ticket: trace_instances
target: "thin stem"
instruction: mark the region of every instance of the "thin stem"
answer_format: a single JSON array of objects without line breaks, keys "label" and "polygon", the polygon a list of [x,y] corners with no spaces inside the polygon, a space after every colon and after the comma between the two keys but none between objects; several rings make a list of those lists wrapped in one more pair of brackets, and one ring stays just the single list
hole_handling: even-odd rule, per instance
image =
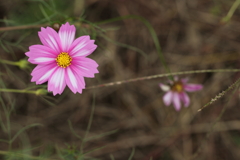
[{"label": "thin stem", "polygon": [[236,0],[231,7],[229,11],[226,16],[221,20],[224,22],[225,22],[229,21],[236,10],[240,4],[240,0]]},{"label": "thin stem", "polygon": [[[228,105],[224,105],[223,110],[222,108],[221,112],[214,122],[212,123],[208,133],[206,135],[205,141],[202,141],[199,147],[195,153],[190,159],[190,160],[192,159],[196,159],[196,158],[200,153],[202,150],[204,145],[206,145],[207,141],[212,133],[213,133],[215,125],[216,127],[218,122],[219,124],[219,121],[225,112],[227,108]],[[228,89],[222,92],[223,94],[230,90],[231,88],[232,90],[235,86],[236,85],[240,82],[240,77],[237,81],[230,86],[229,85]],[[204,105],[206,106],[204,107],[199,110],[197,111],[199,111],[206,107],[208,105]],[[230,99],[228,99],[228,102],[230,102]],[[215,99],[217,97],[216,95]],[[219,98],[218,96],[217,100]],[[232,100],[232,97],[231,98]]]},{"label": "thin stem", "polygon": [[6,60],[0,59],[0,63],[2,63],[12,65],[19,66],[19,62],[15,62]]},{"label": "thin stem", "polygon": [[71,131],[73,134],[74,135],[81,140],[82,140],[82,137],[77,134],[73,128],[72,124],[70,120],[68,120],[69,127]]},{"label": "thin stem", "polygon": [[133,148],[130,156],[128,159],[128,160],[132,160],[133,157],[135,153],[135,148]]},{"label": "thin stem", "polygon": [[206,73],[223,72],[239,72],[240,70],[240,69],[211,69],[207,70],[199,70],[187,71],[171,73],[160,74],[149,76],[137,78],[131,79],[120,81],[113,82],[109,83],[102,84],[94,86],[87,87],[86,89],[91,89],[103,87],[118,85],[126,83],[134,82],[139,81],[152,79],[156,78],[167,77],[177,75],[189,74],[202,73]]},{"label": "thin stem", "polygon": [[0,88],[0,92],[6,92],[19,93],[26,93],[35,94],[38,92],[36,91],[24,90],[10,89]]},{"label": "thin stem", "polygon": [[2,27],[0,27],[0,31],[9,31],[16,30],[27,29],[38,28],[47,26],[50,24],[39,24],[35,25],[30,25],[16,26]]},{"label": "thin stem", "polygon": [[216,97],[212,99],[206,104],[201,108],[197,111],[199,112],[200,111],[211,104],[216,101],[223,96],[225,95],[223,94],[225,94],[232,89],[238,84],[240,83],[240,77],[238,80],[231,85],[224,91],[223,91],[216,96],[214,96]]},{"label": "thin stem", "polygon": [[10,116],[11,112],[8,111],[7,113],[7,111],[5,112],[7,121],[7,127],[8,137],[9,141],[8,139],[9,143],[8,151],[9,149],[9,151],[12,150],[12,141],[11,140],[12,136],[11,129]]},{"label": "thin stem", "polygon": [[229,16],[229,20],[230,19],[239,5],[240,4],[240,0],[236,0],[230,9],[227,15],[228,18]]},{"label": "thin stem", "polygon": [[80,153],[83,154],[83,147],[86,140],[85,140],[88,134],[92,124],[93,116],[95,108],[95,92],[93,95],[93,99],[92,108],[90,116],[87,127],[85,134],[82,141],[80,149]]}]

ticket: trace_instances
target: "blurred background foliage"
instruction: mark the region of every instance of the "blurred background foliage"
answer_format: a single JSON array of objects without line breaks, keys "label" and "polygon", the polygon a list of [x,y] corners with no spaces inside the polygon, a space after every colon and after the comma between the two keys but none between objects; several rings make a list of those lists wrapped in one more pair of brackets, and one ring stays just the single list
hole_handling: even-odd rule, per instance
[{"label": "blurred background foliage", "polygon": [[[172,106],[166,107],[162,101],[163,93],[157,84],[166,82],[167,78],[161,78],[96,89],[85,89],[82,94],[74,94],[67,88],[62,95],[54,96],[50,93],[39,95],[28,93],[0,92],[0,122],[1,126],[0,137],[0,159],[64,159],[68,160],[81,159],[108,159],[123,160],[127,159],[140,160],[189,160],[193,159],[220,160],[240,160],[239,143],[240,136],[239,91],[237,87],[220,99],[200,112],[197,111],[220,92],[224,90],[240,77],[240,73],[204,73],[188,75],[191,83],[200,83],[204,85],[203,91],[190,94],[191,104],[188,108],[184,108],[178,113]],[[230,21],[223,23],[222,18],[226,16],[235,0],[175,0],[171,1],[157,0],[70,0],[0,0],[0,27],[0,89],[32,90],[34,94],[37,89],[45,89],[47,84],[39,85],[30,82],[30,72],[36,66],[29,64],[22,64],[27,67],[19,68],[19,64],[5,63],[27,60],[25,53],[30,45],[39,44],[38,32],[41,27],[51,26],[55,23],[64,23],[68,21],[77,27],[77,36],[89,35],[96,40],[97,49],[90,57],[99,63],[99,72],[94,79],[85,79],[87,87],[115,81],[158,74],[166,72],[159,58],[161,52],[168,67],[172,72],[193,70],[239,68],[240,10],[237,8]],[[157,46],[154,37],[159,40]]]}]

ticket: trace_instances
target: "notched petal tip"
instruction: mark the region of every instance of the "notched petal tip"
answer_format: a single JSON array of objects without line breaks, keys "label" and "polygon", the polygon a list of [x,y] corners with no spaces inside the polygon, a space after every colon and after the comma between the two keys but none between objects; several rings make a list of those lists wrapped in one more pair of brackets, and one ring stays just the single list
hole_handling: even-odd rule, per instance
[{"label": "notched petal tip", "polygon": [[91,45],[92,49],[92,52],[95,51],[98,46],[95,44],[94,43],[96,41],[91,42],[94,44]]},{"label": "notched petal tip", "polygon": [[61,95],[62,94],[55,91],[48,90],[48,92],[52,92],[53,96],[56,96],[57,94]]},{"label": "notched petal tip", "polygon": [[86,38],[86,40],[90,40],[90,36],[88,35],[84,35],[80,37]]},{"label": "notched petal tip", "polygon": [[75,29],[75,26],[70,24],[69,22],[64,23],[66,24],[62,24],[62,26],[69,27],[74,27]]},{"label": "notched petal tip", "polygon": [[43,31],[47,28],[41,27],[41,31],[38,32],[38,33]]},{"label": "notched petal tip", "polygon": [[65,22],[67,23],[61,25],[60,30],[64,30],[69,31],[67,30],[71,31],[69,30],[74,30],[74,33],[76,29],[74,25],[72,25],[68,22]]},{"label": "notched petal tip", "polygon": [[26,52],[25,55],[29,57],[31,53],[30,52]]}]

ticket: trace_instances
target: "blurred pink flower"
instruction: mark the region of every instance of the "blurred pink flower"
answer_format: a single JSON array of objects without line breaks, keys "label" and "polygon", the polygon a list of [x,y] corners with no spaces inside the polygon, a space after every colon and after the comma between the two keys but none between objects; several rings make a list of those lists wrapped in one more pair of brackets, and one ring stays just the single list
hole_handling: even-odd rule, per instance
[{"label": "blurred pink flower", "polygon": [[177,111],[179,111],[181,108],[181,100],[186,108],[187,107],[188,107],[190,103],[190,101],[189,97],[186,92],[192,92],[197,91],[202,89],[204,87],[200,84],[189,84],[187,83],[188,79],[187,78],[178,80],[178,77],[174,77],[174,81],[169,81],[169,85],[167,85],[160,83],[159,85],[162,90],[167,92],[163,97],[164,104],[167,106],[168,106],[172,103]]},{"label": "blurred pink flower", "polygon": [[76,39],[75,40],[75,35],[76,29],[74,25],[70,25],[67,21],[67,23],[61,26],[58,33],[53,29],[49,27],[44,28],[42,27],[40,32],[38,32],[39,38],[43,45],[33,45],[29,47],[30,51],[25,53],[29,58],[28,60],[29,62],[37,65],[31,73],[32,77],[31,82],[36,82],[36,84],[41,84],[48,81],[48,91],[52,91],[54,95],[62,93],[66,85],[70,88],[73,93],[77,92],[82,93],[82,89],[85,89],[85,84],[84,77],[88,77],[93,78],[95,73],[99,73],[97,69],[98,65],[95,61],[86,57],[92,53],[97,47],[94,43],[94,40],[90,40],[90,36],[82,36]]}]

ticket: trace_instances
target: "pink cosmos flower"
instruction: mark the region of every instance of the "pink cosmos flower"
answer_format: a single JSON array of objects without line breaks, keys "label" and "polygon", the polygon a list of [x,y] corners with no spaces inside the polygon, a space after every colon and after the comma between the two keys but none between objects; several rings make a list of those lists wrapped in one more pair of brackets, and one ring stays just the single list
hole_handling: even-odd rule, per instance
[{"label": "pink cosmos flower", "polygon": [[190,103],[190,101],[189,97],[186,92],[192,92],[197,91],[202,89],[204,87],[200,84],[189,84],[187,83],[188,79],[187,78],[178,80],[178,77],[174,77],[174,81],[169,81],[169,85],[167,85],[160,83],[159,85],[162,90],[167,92],[163,97],[164,104],[167,106],[168,106],[172,103],[177,111],[179,111],[181,108],[181,100],[186,108],[187,107],[188,107]]},{"label": "pink cosmos flower", "polygon": [[70,25],[67,21],[67,23],[61,26],[58,33],[53,29],[49,27],[44,28],[42,27],[40,32],[38,32],[39,38],[43,45],[33,45],[29,47],[29,52],[24,53],[30,58],[28,60],[29,62],[37,65],[31,73],[32,77],[31,82],[36,82],[36,84],[41,84],[48,81],[48,91],[52,91],[54,95],[62,93],[66,85],[70,88],[73,93],[77,92],[82,93],[82,89],[85,89],[85,84],[84,77],[88,77],[93,78],[95,73],[99,73],[97,69],[98,65],[95,61],[91,59],[86,57],[92,53],[97,47],[94,43],[94,40],[90,40],[90,36],[82,36],[74,40],[75,36],[76,29],[74,25]]}]

